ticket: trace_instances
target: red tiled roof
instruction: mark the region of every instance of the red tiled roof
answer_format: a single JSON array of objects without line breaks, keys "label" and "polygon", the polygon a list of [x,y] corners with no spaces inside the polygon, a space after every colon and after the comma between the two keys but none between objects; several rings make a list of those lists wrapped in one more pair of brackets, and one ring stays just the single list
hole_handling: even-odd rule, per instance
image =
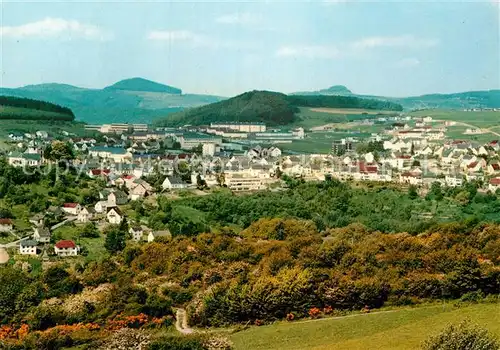
[{"label": "red tiled roof", "polygon": [[78,203],[64,203],[63,206],[65,208],[76,208],[78,205]]},{"label": "red tiled roof", "polygon": [[0,225],[12,225],[13,223],[11,219],[5,218],[0,218]]},{"label": "red tiled roof", "polygon": [[94,169],[92,170],[91,171],[92,175],[97,176],[102,175],[106,175],[110,174],[110,170],[108,169]]},{"label": "red tiled roof", "polygon": [[496,163],[495,163],[491,164],[491,165],[494,170],[500,170],[500,164]]},{"label": "red tiled roof", "polygon": [[123,175],[122,178],[126,180],[130,180],[134,178],[134,176],[132,175]]},{"label": "red tiled roof", "polygon": [[498,178],[493,178],[490,180],[490,184],[495,185],[500,185],[500,178],[496,177]]},{"label": "red tiled roof", "polygon": [[475,168],[477,166],[478,162],[474,162],[468,165],[469,170],[470,169]]},{"label": "red tiled roof", "polygon": [[59,249],[76,248],[76,244],[73,241],[69,240],[62,240],[58,242],[57,242],[55,246],[56,247]]}]

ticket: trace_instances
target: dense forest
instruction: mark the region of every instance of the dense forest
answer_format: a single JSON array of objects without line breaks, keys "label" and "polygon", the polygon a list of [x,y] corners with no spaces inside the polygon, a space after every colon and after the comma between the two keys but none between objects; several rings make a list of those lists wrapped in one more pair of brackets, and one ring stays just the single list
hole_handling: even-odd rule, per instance
[{"label": "dense forest", "polygon": [[402,111],[403,109],[401,105],[391,102],[382,100],[370,99],[348,96],[333,96],[321,95],[309,96],[291,95],[286,98],[292,104],[296,106],[307,107],[341,108],[351,108],[375,110]]},{"label": "dense forest", "polygon": [[0,96],[0,119],[10,119],[33,120],[37,120],[41,119],[48,120],[73,121],[75,117],[71,109],[47,102],[38,100],[8,96]]},{"label": "dense forest", "polygon": [[289,124],[297,121],[297,114],[300,106],[311,107],[353,108],[381,110],[402,111],[402,106],[391,102],[340,96],[309,96],[287,95],[280,93],[265,91],[251,91],[223,101],[187,110],[172,114],[165,118],[156,122],[160,126],[176,126],[188,124],[197,125],[206,125],[216,121],[249,122],[263,122],[272,126]]}]

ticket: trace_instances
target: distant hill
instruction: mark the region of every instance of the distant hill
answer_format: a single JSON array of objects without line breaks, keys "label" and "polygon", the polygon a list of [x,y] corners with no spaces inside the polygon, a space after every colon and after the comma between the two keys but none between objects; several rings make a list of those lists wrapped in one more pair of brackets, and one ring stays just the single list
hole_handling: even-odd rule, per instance
[{"label": "distant hill", "polygon": [[134,91],[153,92],[173,94],[178,95],[182,94],[182,90],[177,88],[162,84],[157,83],[146,79],[140,78],[133,78],[122,80],[104,89],[106,90],[121,90]]},{"label": "distant hill", "polygon": [[213,122],[221,121],[264,122],[269,125],[285,125],[297,121],[298,117],[299,107],[305,106],[310,107],[349,108],[357,108],[383,110],[402,110],[401,106],[392,102],[363,99],[355,97],[335,96],[324,96],[318,95],[312,96],[286,95],[281,93],[266,91],[250,91],[226,100],[172,114],[155,123],[159,126],[200,125],[207,125]]},{"label": "distant hill", "polygon": [[9,96],[0,96],[0,119],[36,120],[53,121],[73,121],[75,117],[71,109],[47,102],[43,101],[24,98],[20,98]]},{"label": "distant hill", "polygon": [[223,100],[222,97],[209,95],[181,94],[182,90],[140,78],[125,79],[104,89],[89,89],[63,84],[48,84],[30,85],[19,88],[0,88],[0,95],[5,95],[46,101],[60,105],[66,106],[72,110],[77,120],[95,124],[118,122],[150,123],[157,118],[188,108],[195,107]]},{"label": "distant hill", "polygon": [[431,109],[435,108],[444,109],[485,108],[500,108],[500,90],[474,91],[446,94],[428,94],[419,96],[405,97],[389,97],[370,95],[355,94],[344,86],[340,85],[336,85],[329,88],[316,91],[304,92],[296,92],[291,95],[324,95],[353,96],[388,101],[401,104],[405,110],[424,109]]}]

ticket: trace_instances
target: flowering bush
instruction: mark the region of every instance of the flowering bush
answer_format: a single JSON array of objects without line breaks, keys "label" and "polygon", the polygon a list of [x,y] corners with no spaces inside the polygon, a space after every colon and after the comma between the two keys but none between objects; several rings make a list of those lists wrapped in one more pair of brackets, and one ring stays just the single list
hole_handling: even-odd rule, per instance
[{"label": "flowering bush", "polygon": [[311,308],[308,313],[310,317],[314,319],[318,317],[319,317],[321,310],[319,308],[313,307],[315,308]]},{"label": "flowering bush", "polygon": [[230,350],[233,348],[233,344],[228,338],[220,336],[215,336],[209,338],[203,342],[203,345],[205,349],[210,350]]},{"label": "flowering bush", "polygon": [[286,317],[286,320],[289,321],[293,321],[295,319],[295,315],[292,313],[288,313]]},{"label": "flowering bush", "polygon": [[264,322],[258,319],[257,318],[254,322],[254,325],[259,326],[261,326],[263,323]]},{"label": "flowering bush", "polygon": [[333,308],[331,306],[327,306],[323,308],[323,313],[326,315],[328,315],[332,313],[333,312]]}]

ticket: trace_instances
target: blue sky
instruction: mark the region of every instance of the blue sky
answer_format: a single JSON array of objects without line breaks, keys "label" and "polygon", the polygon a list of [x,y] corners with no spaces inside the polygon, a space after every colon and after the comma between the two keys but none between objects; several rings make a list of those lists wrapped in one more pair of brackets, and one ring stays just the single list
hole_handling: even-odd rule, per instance
[{"label": "blue sky", "polygon": [[85,87],[100,88],[125,78],[139,76],[181,88],[186,92],[215,94],[230,96],[252,89],[262,89],[286,92],[313,90],[339,84],[345,85],[356,93],[402,96],[436,92],[451,92],[500,88],[499,4],[494,1],[473,2],[425,1],[407,3],[394,1],[374,2],[340,1],[290,2],[281,1],[217,2],[105,1],[25,2],[4,0],[1,4],[1,86],[14,87],[30,84],[57,82]]}]

